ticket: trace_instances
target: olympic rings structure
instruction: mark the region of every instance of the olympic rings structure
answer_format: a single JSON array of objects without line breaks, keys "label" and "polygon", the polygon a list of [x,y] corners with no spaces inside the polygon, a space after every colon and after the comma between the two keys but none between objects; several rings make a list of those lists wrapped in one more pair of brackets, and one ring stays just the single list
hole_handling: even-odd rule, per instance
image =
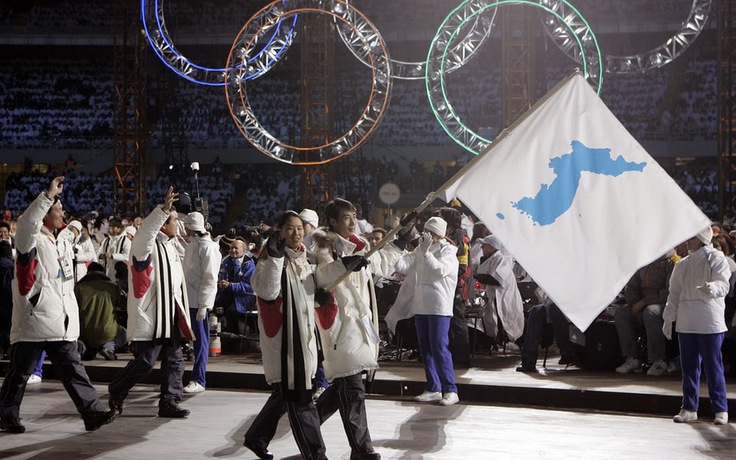
[{"label": "olympic rings structure", "polygon": [[[683,23],[681,29],[659,46],[643,53],[627,55],[603,55],[603,65],[605,72],[619,74],[637,74],[666,65],[681,55],[694,41],[704,28],[709,16],[712,0],[693,0],[690,12],[687,18]],[[547,31],[557,46],[570,57],[576,61],[581,63],[581,54],[576,47],[571,44],[571,35],[568,29],[560,27],[561,18],[547,15],[544,22]],[[562,0],[539,0],[539,2],[560,13],[561,17],[568,18],[572,7]],[[573,33],[583,38],[591,32],[588,24],[573,19],[571,24],[574,29]]]},{"label": "olympic rings structure", "polygon": [[[470,60],[491,35],[497,7],[509,5],[531,6],[538,8],[546,32],[561,51],[583,66],[583,74],[600,91],[604,72],[616,74],[639,73],[664,66],[681,55],[703,30],[709,17],[711,0],[693,0],[690,12],[680,30],[658,47],[644,53],[620,56],[602,54],[596,38],[587,21],[568,0],[465,0],[445,17],[430,44],[426,62],[408,62],[392,60],[382,37],[373,24],[347,0],[275,0],[249,18],[234,41],[224,68],[210,68],[194,63],[176,49],[165,25],[164,0],[141,0],[141,15],[146,35],[155,53],[171,70],[191,82],[212,86],[225,86],[229,110],[238,128],[248,141],[265,154],[280,161],[295,164],[323,164],[348,154],[364,143],[376,129],[388,105],[392,79],[416,80],[424,79],[430,107],[444,131],[467,151],[477,154],[493,142],[475,133],[460,120],[447,97],[445,75],[460,68]],[[367,105],[356,123],[346,133],[330,143],[315,147],[299,147],[286,144],[267,131],[259,122],[250,104],[247,93],[247,81],[266,74],[294,42],[298,16],[303,13],[327,14],[332,17],[341,40],[356,58],[371,69],[373,80]]]},{"label": "olympic rings structure", "polygon": [[[502,0],[493,2],[489,0],[466,0],[445,19],[431,43],[427,60],[426,88],[430,105],[437,120],[448,135],[457,143],[471,153],[477,154],[486,149],[492,141],[484,138],[465,125],[456,114],[447,96],[445,84],[445,67],[448,60],[457,62],[461,57],[451,53],[453,40],[464,25],[488,9],[511,4],[532,6],[540,8],[563,22],[573,32],[573,26],[556,11],[540,3],[530,0]],[[600,65],[600,51],[594,34],[589,30],[582,39],[573,33],[574,38],[581,52],[584,76],[597,85],[599,93],[602,82],[602,69]],[[596,53],[591,60],[585,51],[584,40],[595,47]],[[578,16],[581,21],[586,22],[573,7],[563,0]],[[592,63],[589,70],[589,60]]]},{"label": "olympic rings structure", "polygon": [[[164,0],[141,0],[141,17],[146,36],[154,51],[164,64],[177,74],[191,82],[209,86],[224,86],[227,68],[210,68],[196,64],[178,51],[174,45],[165,24],[164,5]],[[289,47],[295,37],[296,16],[295,15],[290,27],[276,27],[274,32],[260,52],[251,57],[251,62],[256,62],[261,71],[249,74],[247,78],[256,78],[266,73],[278,60]]]},{"label": "olympic rings structure", "polygon": [[[277,0],[256,13],[245,25],[236,38],[228,58],[228,69],[226,75],[226,95],[230,112],[239,130],[258,150],[279,161],[297,164],[323,164],[345,155],[356,149],[372,134],[382,117],[388,104],[391,84],[391,60],[386,46],[376,27],[361,13],[345,1],[339,0],[324,3],[311,0],[295,0],[283,1]],[[358,120],[345,134],[331,142],[315,147],[299,147],[286,144],[267,131],[259,122],[249,102],[247,91],[247,77],[262,70],[249,61],[255,43],[273,27],[277,27],[281,20],[298,13],[316,13],[327,14],[342,22],[350,29],[345,40],[352,52],[360,55],[362,59],[370,62],[372,73],[372,86],[368,102]]]}]

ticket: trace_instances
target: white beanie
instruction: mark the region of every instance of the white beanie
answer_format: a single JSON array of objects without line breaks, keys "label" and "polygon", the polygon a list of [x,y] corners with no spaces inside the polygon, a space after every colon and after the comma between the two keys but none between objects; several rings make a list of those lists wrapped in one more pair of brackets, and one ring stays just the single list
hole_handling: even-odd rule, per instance
[{"label": "white beanie", "polygon": [[479,240],[481,244],[486,244],[498,250],[502,248],[502,244],[501,243],[496,236],[492,235],[489,235]]},{"label": "white beanie", "polygon": [[82,229],[82,227],[81,222],[77,220],[72,220],[68,225],[68,227],[74,228],[79,232],[81,233]]},{"label": "white beanie", "polygon": [[424,226],[425,231],[431,232],[440,237],[444,237],[446,233],[447,225],[446,221],[439,217],[432,217],[427,220]]},{"label": "white beanie", "polygon": [[198,212],[191,212],[185,217],[183,222],[185,227],[194,231],[202,233],[207,233],[205,226],[204,216]]},{"label": "white beanie", "polygon": [[319,226],[319,218],[317,212],[313,210],[309,209],[303,209],[299,215],[303,222],[311,225],[316,228]]},{"label": "white beanie", "polygon": [[712,227],[708,226],[696,235],[695,237],[705,245],[710,244],[713,237],[713,232]]}]

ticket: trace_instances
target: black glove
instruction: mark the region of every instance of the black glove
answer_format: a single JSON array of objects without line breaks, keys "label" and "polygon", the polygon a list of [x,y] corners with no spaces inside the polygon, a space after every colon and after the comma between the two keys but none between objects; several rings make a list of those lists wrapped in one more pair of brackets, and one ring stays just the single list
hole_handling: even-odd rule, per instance
[{"label": "black glove", "polygon": [[268,239],[267,246],[267,252],[270,257],[279,258],[284,257],[284,250],[285,242],[279,239],[277,235],[273,235]]},{"label": "black glove", "polygon": [[490,274],[476,274],[475,276],[476,280],[480,282],[482,284],[492,286],[500,286],[500,282]]},{"label": "black glove", "polygon": [[332,293],[322,288],[318,288],[315,293],[314,298],[319,305],[321,307],[330,303],[332,299]]},{"label": "black glove", "polygon": [[407,245],[412,239],[413,236],[412,231],[414,228],[414,224],[412,224],[401,228],[398,232],[396,240],[394,240],[394,244],[400,249],[405,249]]},{"label": "black glove", "polygon": [[351,255],[340,258],[348,271],[358,272],[363,268],[368,266],[370,262],[364,256],[360,255]]}]

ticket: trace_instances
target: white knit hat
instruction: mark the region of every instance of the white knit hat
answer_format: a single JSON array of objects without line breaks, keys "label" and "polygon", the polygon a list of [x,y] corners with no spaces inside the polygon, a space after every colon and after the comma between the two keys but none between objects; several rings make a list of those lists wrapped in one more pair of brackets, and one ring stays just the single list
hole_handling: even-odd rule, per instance
[{"label": "white knit hat", "polygon": [[696,235],[696,238],[702,242],[704,244],[710,244],[713,237],[713,232],[712,227],[708,226]]},{"label": "white knit hat", "polygon": [[311,225],[316,228],[319,226],[319,218],[317,212],[313,210],[309,209],[303,209],[299,215],[303,222]]},{"label": "white knit hat", "polygon": [[438,236],[443,237],[446,235],[447,225],[446,221],[439,217],[432,217],[427,220],[424,226],[425,231],[431,232]]},{"label": "white knit hat", "polygon": [[81,222],[77,220],[72,220],[68,225],[68,227],[74,228],[79,232],[81,233],[82,229],[82,227]]},{"label": "white knit hat", "polygon": [[479,240],[481,244],[486,244],[496,249],[501,249],[502,245],[500,241],[496,236],[492,235],[489,235]]},{"label": "white knit hat", "polygon": [[204,216],[198,212],[190,212],[184,219],[184,227],[202,233],[207,233],[205,226]]}]

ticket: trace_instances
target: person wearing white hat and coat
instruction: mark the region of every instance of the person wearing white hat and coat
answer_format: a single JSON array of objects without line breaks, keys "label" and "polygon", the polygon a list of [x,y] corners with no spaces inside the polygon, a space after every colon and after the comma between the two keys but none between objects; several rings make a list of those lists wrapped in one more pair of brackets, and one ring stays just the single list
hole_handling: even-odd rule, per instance
[{"label": "person wearing white hat and coat", "polygon": [[193,344],[194,360],[190,381],[183,389],[183,393],[198,393],[204,391],[206,387],[206,372],[210,342],[209,337],[209,331],[208,312],[213,308],[217,291],[218,275],[222,257],[218,246],[212,239],[205,226],[204,216],[198,212],[191,212],[182,220],[188,239],[182,264],[189,302],[190,317],[195,336]]},{"label": "person wearing white hat and coat", "polygon": [[484,286],[488,303],[483,315],[483,321],[487,336],[493,336],[497,335],[499,319],[509,339],[512,343],[523,334],[524,326],[524,320],[523,301],[521,297],[513,270],[514,264],[513,259],[504,253],[502,245],[496,236],[488,235],[480,240],[483,255],[474,277]]},{"label": "person wearing white hat and coat", "polygon": [[404,254],[396,261],[395,266],[397,272],[415,277],[415,287],[411,308],[414,315],[419,347],[424,365],[427,384],[423,393],[414,399],[419,402],[427,402],[438,401],[440,405],[449,406],[459,402],[454,376],[452,355],[449,349],[449,338],[450,322],[453,316],[453,302],[457,283],[459,262],[456,254],[458,249],[444,237],[448,225],[441,217],[431,217],[424,225],[425,232],[415,250]]},{"label": "person wearing white hat and coat", "polygon": [[319,217],[316,211],[309,209],[305,208],[299,213],[299,217],[301,218],[304,223],[304,236],[303,243],[307,249],[308,252],[312,252],[314,249],[314,245],[312,233],[319,227]]},{"label": "person wearing white hat and coat", "polygon": [[697,421],[698,411],[701,364],[705,371],[716,426],[728,424],[728,405],[721,349],[727,327],[725,323],[725,297],[729,290],[730,269],[724,254],[712,246],[713,230],[708,227],[687,241],[689,255],[676,264],[670,279],[669,293],[663,315],[663,333],[668,339],[672,339],[673,323],[678,334],[682,372],[683,400],[681,410],[673,419],[676,423]]}]

